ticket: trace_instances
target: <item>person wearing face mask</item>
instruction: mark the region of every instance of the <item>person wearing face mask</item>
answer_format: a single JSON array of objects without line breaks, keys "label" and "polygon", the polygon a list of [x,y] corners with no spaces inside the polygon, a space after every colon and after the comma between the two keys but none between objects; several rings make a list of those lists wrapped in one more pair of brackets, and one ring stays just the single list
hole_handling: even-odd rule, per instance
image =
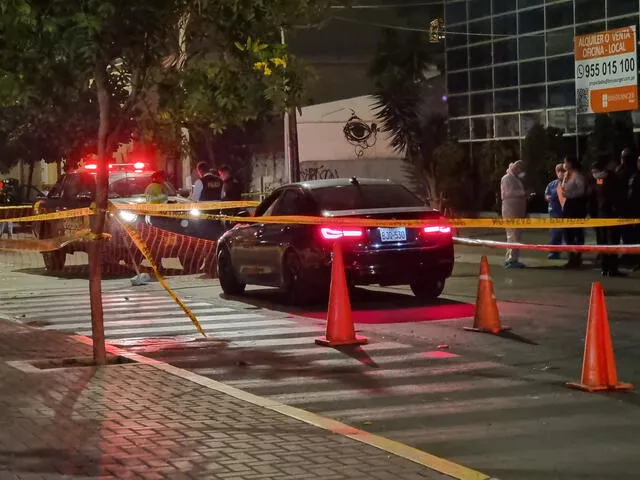
[{"label": "person wearing face mask", "polygon": [[[548,203],[548,211],[550,218],[561,218],[563,213],[563,207],[564,199],[560,185],[564,177],[565,172],[563,164],[557,164],[555,168],[556,179],[550,182],[546,188],[545,193],[545,198]],[[562,245],[563,241],[563,229],[559,228],[553,228],[550,230],[551,238],[551,245]],[[560,258],[559,252],[552,252],[548,255],[548,259],[552,260],[556,260]]]},{"label": "person wearing face mask", "polygon": [[[502,218],[507,219],[524,218],[526,215],[527,197],[528,198],[524,183],[525,173],[523,160],[518,160],[509,165],[506,173],[501,180]],[[508,249],[506,253],[505,263],[504,267],[508,269],[526,267],[519,260],[520,251],[517,249]],[[518,229],[506,229],[507,242],[512,243],[520,243],[521,239],[521,231]]]},{"label": "person wearing face mask", "polygon": [[[593,218],[618,218],[623,214],[626,198],[624,185],[614,173],[615,163],[610,161],[606,156],[601,156],[592,166],[592,175],[595,180],[591,205],[591,214]],[[621,240],[621,227],[600,227],[595,229],[598,245],[619,245]],[[625,276],[618,269],[619,259],[618,254],[603,254],[602,259],[602,276]]]},{"label": "person wearing face mask", "polygon": [[[586,180],[579,167],[579,163],[577,159],[573,157],[567,157],[564,162],[565,176],[561,184],[562,193],[566,199],[563,208],[563,218],[583,219],[587,217],[587,185]],[[585,237],[584,228],[566,228],[564,232],[565,238],[566,245],[584,245]],[[569,255],[569,260],[564,268],[579,268],[582,264],[582,253],[572,252]]]}]

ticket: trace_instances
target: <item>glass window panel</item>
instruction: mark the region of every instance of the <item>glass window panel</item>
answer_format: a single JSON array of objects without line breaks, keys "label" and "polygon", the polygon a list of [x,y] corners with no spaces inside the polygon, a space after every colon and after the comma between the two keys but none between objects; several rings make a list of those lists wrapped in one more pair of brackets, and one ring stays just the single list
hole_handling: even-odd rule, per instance
[{"label": "glass window panel", "polygon": [[558,128],[566,132],[575,132],[574,112],[571,110],[550,110],[547,112],[548,120],[548,125],[552,127]]},{"label": "glass window panel", "polygon": [[495,88],[503,88],[514,87],[518,86],[518,64],[510,64],[494,68],[494,78]]},{"label": "glass window panel", "polygon": [[619,19],[613,20],[608,21],[608,28],[611,29],[619,28],[634,25],[638,26],[638,14],[630,17],[624,17]]},{"label": "glass window panel", "polygon": [[548,107],[552,108],[555,107],[562,107],[575,105],[575,86],[573,82],[566,83],[558,84],[548,86]]},{"label": "glass window panel", "polygon": [[549,32],[548,31],[546,36],[547,54],[548,56],[573,52],[574,48],[574,32],[573,27]]},{"label": "glass window panel", "polygon": [[524,34],[544,30],[544,8],[537,8],[539,9],[527,10],[519,12],[519,33]]},{"label": "glass window panel", "polygon": [[521,127],[520,132],[522,137],[526,136],[530,129],[537,124],[541,124],[544,125],[545,121],[542,113],[530,113],[521,115]]},{"label": "glass window panel", "polygon": [[486,116],[488,117],[475,118],[471,119],[472,135],[472,139],[484,139],[493,138],[493,116]]},{"label": "glass window panel", "polygon": [[447,27],[447,35],[445,36],[445,40],[447,48],[455,47],[459,47],[466,46],[468,42],[467,29],[467,24],[462,24],[451,27]]},{"label": "glass window panel", "polygon": [[520,59],[526,59],[540,57],[544,57],[545,53],[545,39],[544,35],[529,35],[520,37],[519,41],[519,45]]},{"label": "glass window panel", "polygon": [[638,0],[608,0],[607,13],[608,17],[612,17],[624,15],[633,13],[638,14]]},{"label": "glass window panel", "polygon": [[495,118],[496,137],[519,137],[519,115],[497,115]]},{"label": "glass window panel", "polygon": [[470,137],[470,124],[469,119],[455,119],[448,122],[449,127],[452,137],[462,140],[468,140]]},{"label": "glass window panel", "polygon": [[460,2],[446,2],[445,19],[448,25],[452,24],[465,22],[467,18],[466,11],[466,1],[462,1]]},{"label": "glass window panel", "polygon": [[540,86],[536,87],[520,88],[520,94],[521,110],[530,110],[541,109],[546,108],[546,94],[544,86]]},{"label": "glass window panel", "polygon": [[[518,0],[518,4],[519,8],[523,8],[541,5],[544,3],[544,0]],[[515,4],[515,0],[513,0],[514,5]]]},{"label": "glass window panel", "polygon": [[603,31],[605,30],[605,22],[598,22],[585,25],[576,25],[576,34],[578,35]]},{"label": "glass window panel", "polygon": [[471,67],[480,67],[492,64],[492,58],[491,43],[474,46],[470,48],[470,63]]},{"label": "glass window panel", "polygon": [[555,81],[567,79],[573,79],[575,74],[574,71],[574,59],[573,55],[564,56],[548,59],[547,68],[548,81]]},{"label": "glass window panel", "polygon": [[516,6],[516,2],[512,0],[493,0],[493,15],[501,13],[515,10]]},{"label": "glass window panel", "polygon": [[453,70],[457,70],[468,67],[468,52],[466,48],[459,49],[447,50],[447,68],[449,71]]},{"label": "glass window panel", "polygon": [[468,95],[449,97],[447,101],[448,109],[450,117],[456,117],[467,116],[469,113],[469,107],[468,103],[469,99]]},{"label": "glass window panel", "polygon": [[474,0],[469,2],[469,19],[484,17],[490,15],[491,9],[491,0]]},{"label": "glass window panel", "polygon": [[478,94],[471,95],[471,115],[488,114],[493,113],[493,93],[482,93]]},{"label": "glass window panel", "polygon": [[447,79],[447,85],[449,93],[465,93],[469,90],[468,79],[468,75],[467,71],[463,71],[463,72],[448,74]]},{"label": "glass window panel", "polygon": [[606,18],[605,17],[605,0],[575,0],[575,9],[576,23],[582,23]]},{"label": "glass window panel", "polygon": [[517,51],[518,45],[516,39],[508,39],[510,40],[505,40],[494,42],[493,47],[494,57],[494,63],[504,63],[513,61],[517,61]]},{"label": "glass window panel", "polygon": [[510,14],[497,16],[493,18],[493,31],[494,35],[517,35],[517,21],[515,12]]},{"label": "glass window panel", "polygon": [[493,88],[493,83],[492,72],[491,68],[485,68],[487,69],[473,70],[470,72],[471,78],[471,90],[487,90]]},{"label": "glass window panel", "polygon": [[491,19],[487,19],[475,22],[469,24],[469,44],[485,42],[492,40],[491,23]]},{"label": "glass window panel", "polygon": [[568,2],[549,4],[546,7],[546,28],[550,29],[569,25],[574,23],[573,10],[573,2]]},{"label": "glass window panel", "polygon": [[519,110],[518,91],[516,88],[511,90],[501,90],[495,91],[495,112],[510,112]]},{"label": "glass window panel", "polygon": [[539,83],[545,83],[545,67],[544,60],[537,60],[535,61],[524,62],[520,63],[520,75],[519,79],[520,85],[523,85]]}]

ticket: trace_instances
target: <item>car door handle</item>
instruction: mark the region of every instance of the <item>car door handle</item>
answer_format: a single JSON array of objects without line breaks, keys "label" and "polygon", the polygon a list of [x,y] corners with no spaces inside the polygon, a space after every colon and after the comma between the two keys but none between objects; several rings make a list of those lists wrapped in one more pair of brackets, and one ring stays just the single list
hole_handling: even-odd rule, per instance
[{"label": "car door handle", "polygon": [[281,232],[286,233],[284,232],[289,232],[291,229],[292,228],[291,225],[286,225],[282,227]]}]

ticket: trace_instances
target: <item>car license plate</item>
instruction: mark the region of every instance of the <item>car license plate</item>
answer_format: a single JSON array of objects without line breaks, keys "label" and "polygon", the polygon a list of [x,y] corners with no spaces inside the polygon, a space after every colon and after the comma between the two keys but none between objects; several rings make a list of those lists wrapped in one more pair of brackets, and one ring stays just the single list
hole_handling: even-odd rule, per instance
[{"label": "car license plate", "polygon": [[382,242],[389,242],[406,241],[407,237],[406,232],[406,227],[399,227],[397,228],[379,228],[380,237]]}]

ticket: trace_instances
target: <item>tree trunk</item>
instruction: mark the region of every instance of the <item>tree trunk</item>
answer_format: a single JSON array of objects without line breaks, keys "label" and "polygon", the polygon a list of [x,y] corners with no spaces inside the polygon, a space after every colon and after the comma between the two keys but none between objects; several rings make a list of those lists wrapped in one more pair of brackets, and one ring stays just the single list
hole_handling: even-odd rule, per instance
[{"label": "tree trunk", "polygon": [[100,116],[98,136],[98,155],[96,181],[96,211],[93,232],[98,239],[90,242],[89,255],[90,276],[89,278],[94,362],[98,365],[106,365],[105,335],[101,285],[101,271],[102,241],[99,237],[104,231],[108,197],[108,162],[106,157],[109,127],[109,106],[110,98],[106,83],[106,62],[98,60],[95,67],[94,80],[96,85]]}]

